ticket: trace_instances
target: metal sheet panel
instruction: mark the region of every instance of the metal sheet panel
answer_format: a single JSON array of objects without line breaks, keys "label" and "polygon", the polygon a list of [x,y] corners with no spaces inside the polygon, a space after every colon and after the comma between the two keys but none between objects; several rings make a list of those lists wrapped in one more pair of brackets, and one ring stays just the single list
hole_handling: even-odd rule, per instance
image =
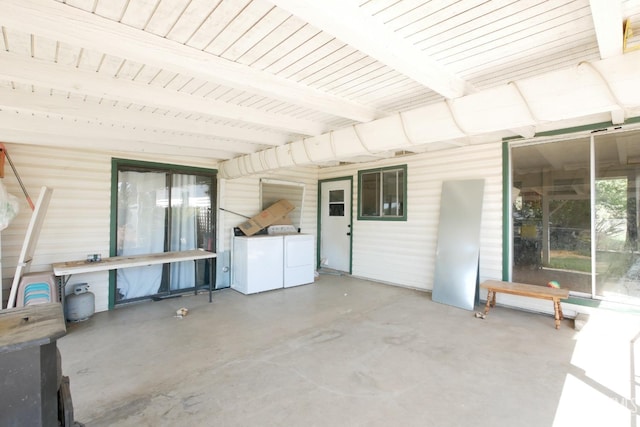
[{"label": "metal sheet panel", "polygon": [[470,310],[474,309],[478,275],[480,243],[481,218],[484,189],[484,180],[465,180],[461,181],[444,181],[442,187],[441,205],[433,292],[432,297],[434,301]]}]

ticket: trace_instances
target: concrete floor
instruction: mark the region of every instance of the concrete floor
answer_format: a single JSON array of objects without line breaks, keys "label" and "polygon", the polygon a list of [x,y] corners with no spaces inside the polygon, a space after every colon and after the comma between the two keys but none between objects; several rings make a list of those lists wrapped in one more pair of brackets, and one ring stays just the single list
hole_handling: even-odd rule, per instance
[{"label": "concrete floor", "polygon": [[[246,296],[229,289],[216,292],[210,305],[206,294],[138,304],[94,315],[89,321],[69,325],[67,335],[59,340],[64,372],[70,379],[76,420],[91,426],[532,426],[569,426],[584,425],[637,426],[635,341],[640,330],[639,318],[605,312],[593,314],[586,327],[576,333],[571,319],[564,320],[560,330],[555,330],[552,317],[496,306],[485,319],[475,318],[472,312],[432,302],[430,294],[346,277],[323,275],[312,285]],[[189,308],[188,317],[175,318],[175,311],[181,307]]]}]

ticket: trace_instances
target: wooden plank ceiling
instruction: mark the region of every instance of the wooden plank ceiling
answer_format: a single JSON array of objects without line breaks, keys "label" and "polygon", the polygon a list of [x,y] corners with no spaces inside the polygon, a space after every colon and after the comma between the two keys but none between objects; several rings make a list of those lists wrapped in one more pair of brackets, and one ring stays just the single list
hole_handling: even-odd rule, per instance
[{"label": "wooden plank ceiling", "polygon": [[107,144],[115,150],[184,155],[220,161],[379,118],[561,68],[622,53],[619,19],[640,15],[638,0],[448,0],[0,0],[0,137],[2,141],[100,149]]}]

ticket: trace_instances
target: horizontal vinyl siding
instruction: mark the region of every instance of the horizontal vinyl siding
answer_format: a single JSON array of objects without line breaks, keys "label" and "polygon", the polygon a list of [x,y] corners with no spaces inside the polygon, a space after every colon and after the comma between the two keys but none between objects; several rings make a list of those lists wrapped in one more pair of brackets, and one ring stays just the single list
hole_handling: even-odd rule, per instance
[{"label": "horizontal vinyl siding", "polygon": [[[143,155],[133,156],[129,153],[104,153],[17,144],[6,144],[7,150],[32,200],[36,204],[41,186],[53,188],[52,195],[30,268],[30,272],[51,271],[51,263],[85,259],[87,254],[98,253],[109,256],[110,241],[111,161],[113,157],[215,169],[215,165],[207,164],[189,159]],[[8,227],[1,232],[3,297],[6,302],[31,215],[31,210],[8,163],[5,161],[5,176],[3,182],[9,193],[17,197],[20,204],[20,212]],[[86,282],[90,284],[90,289],[96,296],[96,312],[108,309],[108,272],[72,275],[67,288],[76,283]]]},{"label": "horizontal vinyl siding", "polygon": [[[485,188],[483,204],[480,256],[480,279],[500,279],[502,266],[502,174],[501,143],[496,143],[439,151],[369,163],[322,170],[320,179],[328,179],[343,176],[352,176],[354,180],[353,203],[353,275],[378,281],[427,290],[431,290],[433,285],[442,182],[448,180],[485,179]],[[407,221],[357,221],[357,170],[407,164]]]}]

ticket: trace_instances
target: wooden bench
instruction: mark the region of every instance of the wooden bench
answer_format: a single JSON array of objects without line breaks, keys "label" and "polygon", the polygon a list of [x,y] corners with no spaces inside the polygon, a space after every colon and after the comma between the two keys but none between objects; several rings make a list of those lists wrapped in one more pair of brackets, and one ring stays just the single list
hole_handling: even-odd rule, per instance
[{"label": "wooden bench", "polygon": [[560,328],[560,321],[563,317],[560,300],[569,298],[569,291],[565,289],[554,288],[541,286],[492,280],[488,280],[480,284],[481,288],[487,289],[488,292],[486,305],[484,313],[487,314],[491,307],[495,306],[497,292],[515,295],[526,296],[536,298],[552,300],[554,304],[555,322],[556,329]]}]

